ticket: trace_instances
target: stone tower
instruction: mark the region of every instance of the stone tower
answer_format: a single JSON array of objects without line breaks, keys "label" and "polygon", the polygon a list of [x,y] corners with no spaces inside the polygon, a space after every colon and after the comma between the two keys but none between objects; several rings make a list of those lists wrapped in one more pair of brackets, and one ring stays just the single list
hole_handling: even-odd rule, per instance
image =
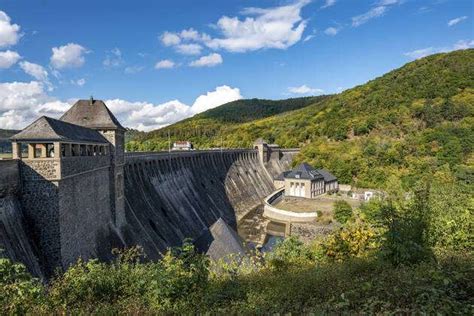
[{"label": "stone tower", "polygon": [[[38,255],[47,276],[51,275],[56,268],[65,268],[81,257],[85,259],[101,256],[103,252],[100,247],[103,242],[103,236],[107,236],[113,224],[112,200],[114,195],[110,188],[112,163],[109,141],[100,133],[95,130],[43,116],[12,137],[13,158],[19,160],[21,183],[21,196],[20,200],[27,226],[27,232],[38,250]],[[28,154],[25,158],[21,152],[21,145],[28,147]]]},{"label": "stone tower", "polygon": [[111,209],[115,225],[119,226],[124,223],[124,140],[125,129],[115,117],[102,100],[94,100],[92,97],[88,100],[78,100],[59,120],[96,130],[104,136],[110,143],[111,164],[110,173],[111,171],[110,191],[113,195],[111,201]]}]

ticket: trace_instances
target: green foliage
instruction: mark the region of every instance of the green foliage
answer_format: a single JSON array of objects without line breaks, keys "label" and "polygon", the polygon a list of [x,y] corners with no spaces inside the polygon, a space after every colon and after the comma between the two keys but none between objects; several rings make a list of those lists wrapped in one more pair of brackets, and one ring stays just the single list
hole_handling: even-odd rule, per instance
[{"label": "green foliage", "polygon": [[328,257],[336,261],[343,261],[349,258],[360,258],[369,256],[376,247],[377,243],[377,238],[376,240],[377,233],[373,228],[363,222],[357,220],[344,226],[338,231],[330,235],[323,247],[325,252]]},{"label": "green foliage", "polygon": [[191,305],[195,296],[206,288],[208,277],[208,260],[202,255],[196,253],[192,245],[186,242],[181,248],[169,250],[160,261],[155,262],[141,263],[143,256],[140,248],[132,248],[128,250],[119,252],[116,260],[110,264],[100,262],[96,260],[91,260],[87,262],[79,261],[68,269],[64,274],[53,281],[49,291],[49,304],[55,310],[67,310],[72,309],[93,311],[100,307],[108,310],[112,306],[118,311],[132,307],[138,310],[149,306],[158,311],[164,311],[176,308],[175,303],[188,300]]},{"label": "green foliage", "polygon": [[309,263],[313,261],[315,257],[311,251],[299,240],[292,236],[278,243],[276,248],[265,258],[268,260],[268,264],[270,268],[275,270],[284,271],[290,268],[295,265],[303,265]]},{"label": "green foliage", "polygon": [[352,209],[351,205],[347,202],[343,200],[337,200],[334,204],[334,217],[339,223],[344,224],[352,217]]},{"label": "green foliage", "polygon": [[25,266],[21,264],[15,263],[5,258],[0,258],[0,304],[2,313],[13,314],[23,314],[35,305],[39,305],[43,297],[43,288],[40,282],[29,274],[26,270]]}]

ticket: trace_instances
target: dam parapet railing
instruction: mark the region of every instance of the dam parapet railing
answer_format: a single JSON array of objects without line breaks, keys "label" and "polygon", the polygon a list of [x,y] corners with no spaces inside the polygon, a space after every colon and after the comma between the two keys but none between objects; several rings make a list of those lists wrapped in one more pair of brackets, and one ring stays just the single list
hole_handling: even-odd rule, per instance
[{"label": "dam parapet railing", "polygon": [[275,191],[264,199],[264,211],[263,216],[270,220],[278,222],[289,223],[305,223],[314,221],[317,217],[317,212],[295,212],[283,210],[276,207],[274,205],[281,201],[284,197],[284,193],[285,189],[282,188]]},{"label": "dam parapet railing", "polygon": [[257,150],[245,148],[237,148],[233,149],[217,149],[207,150],[169,151],[163,151],[141,152],[125,152],[125,160],[131,160],[147,158],[156,159],[164,159],[176,157],[185,157],[194,156],[202,154],[230,154],[249,153],[253,153],[257,154]]}]

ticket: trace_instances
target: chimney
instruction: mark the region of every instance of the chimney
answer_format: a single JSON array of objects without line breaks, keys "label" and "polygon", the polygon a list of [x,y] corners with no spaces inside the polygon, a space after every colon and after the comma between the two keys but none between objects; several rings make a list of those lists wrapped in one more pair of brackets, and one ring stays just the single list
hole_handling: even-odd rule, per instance
[{"label": "chimney", "polygon": [[90,97],[90,104],[92,107],[94,100],[92,94]]}]

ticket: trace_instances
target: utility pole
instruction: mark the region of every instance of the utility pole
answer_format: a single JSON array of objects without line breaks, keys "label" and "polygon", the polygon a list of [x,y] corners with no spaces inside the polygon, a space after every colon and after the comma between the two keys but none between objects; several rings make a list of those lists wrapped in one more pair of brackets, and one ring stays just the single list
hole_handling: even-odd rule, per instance
[{"label": "utility pole", "polygon": [[170,153],[171,149],[170,133],[170,132],[168,129],[168,153]]}]

